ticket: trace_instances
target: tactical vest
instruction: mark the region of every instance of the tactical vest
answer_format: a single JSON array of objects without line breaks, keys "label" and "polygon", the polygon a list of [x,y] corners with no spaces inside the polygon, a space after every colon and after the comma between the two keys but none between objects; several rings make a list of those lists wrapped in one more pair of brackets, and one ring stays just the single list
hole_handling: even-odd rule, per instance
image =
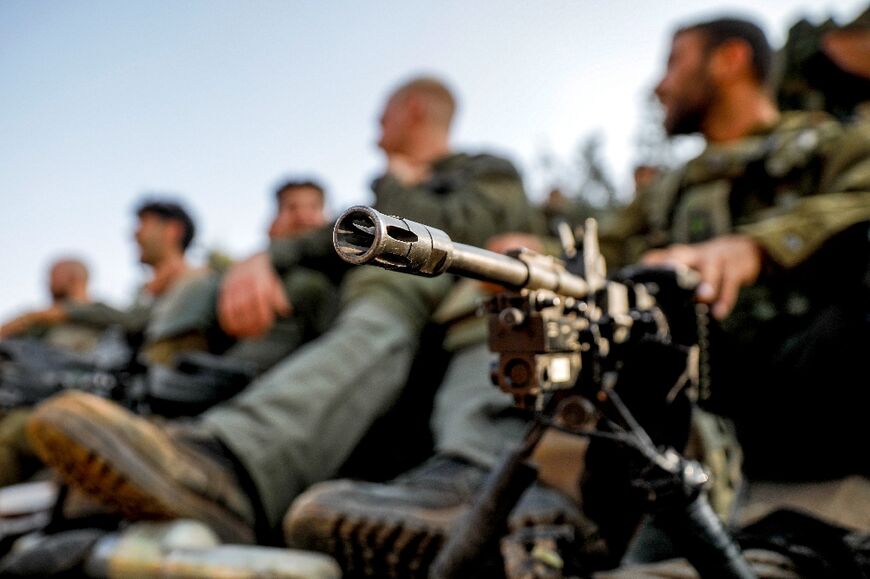
[{"label": "tactical vest", "polygon": [[[753,135],[733,143],[711,145],[699,156],[686,164],[683,168],[664,177],[655,195],[648,195],[643,200],[649,228],[645,246],[663,247],[673,243],[696,243],[738,231],[740,227],[788,213],[800,199],[818,193],[826,158],[833,144],[843,131],[840,124],[824,113],[786,113],[775,127],[768,132]],[[742,333],[746,339],[752,339],[754,321],[768,322],[777,317],[803,316],[812,307],[807,292],[792,288],[788,282],[776,287],[763,282],[743,290],[733,315],[723,322],[727,330]],[[806,236],[789,235],[782,242],[797,252],[813,234],[808,231]]]},{"label": "tactical vest", "polygon": [[790,209],[800,198],[817,192],[824,153],[831,143],[842,131],[838,123],[825,114],[787,113],[770,132],[753,135],[733,143],[709,145],[702,154],[663,178],[655,194],[644,197],[644,208],[650,227],[647,243],[652,247],[660,247],[673,243],[695,243],[734,231],[737,227],[780,214]]}]

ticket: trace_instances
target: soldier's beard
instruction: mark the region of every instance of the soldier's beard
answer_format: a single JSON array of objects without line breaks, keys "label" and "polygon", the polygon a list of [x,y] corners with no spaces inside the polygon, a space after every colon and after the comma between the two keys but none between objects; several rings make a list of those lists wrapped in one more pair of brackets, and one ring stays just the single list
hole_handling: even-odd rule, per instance
[{"label": "soldier's beard", "polygon": [[715,91],[705,71],[700,71],[695,80],[690,84],[691,88],[685,92],[681,97],[674,100],[664,122],[664,127],[668,135],[672,136],[679,135],[685,135],[703,132],[703,126],[715,99]]}]

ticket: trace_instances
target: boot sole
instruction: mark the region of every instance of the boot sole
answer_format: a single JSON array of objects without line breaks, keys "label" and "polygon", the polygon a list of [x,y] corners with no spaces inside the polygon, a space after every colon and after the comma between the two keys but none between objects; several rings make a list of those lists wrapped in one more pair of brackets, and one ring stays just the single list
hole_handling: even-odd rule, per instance
[{"label": "boot sole", "polygon": [[76,412],[57,411],[51,403],[38,408],[28,425],[28,434],[36,452],[45,462],[56,469],[67,482],[118,511],[131,520],[152,519],[192,518],[207,523],[225,542],[252,543],[254,538],[250,525],[217,504],[190,491],[183,485],[173,480],[157,462],[147,460],[154,451],[140,437],[126,436],[127,431],[97,428],[85,417],[99,415],[113,422],[129,419],[126,412],[103,400],[66,396],[63,402],[66,407],[79,408]]},{"label": "boot sole", "polygon": [[370,513],[346,513],[326,512],[318,506],[317,491],[307,493],[294,504],[292,514],[285,521],[285,533],[292,546],[327,553],[337,560],[348,578],[360,577],[409,578],[419,577],[426,578],[431,565],[444,542],[444,535],[442,531],[429,528],[406,525],[400,521],[372,517]]}]

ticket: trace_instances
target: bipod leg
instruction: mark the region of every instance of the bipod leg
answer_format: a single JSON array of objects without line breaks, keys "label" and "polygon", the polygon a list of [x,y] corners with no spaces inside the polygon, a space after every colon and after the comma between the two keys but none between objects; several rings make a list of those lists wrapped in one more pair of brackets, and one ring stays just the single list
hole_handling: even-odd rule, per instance
[{"label": "bipod leg", "polygon": [[445,544],[434,561],[429,574],[430,579],[457,579],[475,576],[475,570],[482,562],[485,555],[495,549],[506,529],[509,515],[523,494],[537,478],[537,469],[526,462],[540,441],[546,427],[536,421],[528,431],[521,445],[505,454],[500,462],[489,475],[470,509],[451,532]]}]

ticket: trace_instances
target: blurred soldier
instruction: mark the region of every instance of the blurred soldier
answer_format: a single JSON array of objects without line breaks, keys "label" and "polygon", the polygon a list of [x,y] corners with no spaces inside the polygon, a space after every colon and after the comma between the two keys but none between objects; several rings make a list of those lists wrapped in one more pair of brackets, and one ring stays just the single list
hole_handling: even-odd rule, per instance
[{"label": "blurred soldier", "polygon": [[[174,296],[152,319],[146,331],[146,349],[151,359],[171,363],[176,355],[190,349],[191,344],[204,343],[209,352],[221,355],[224,359],[252,365],[256,373],[265,371],[304,343],[323,333],[333,321],[338,305],[336,286],[326,275],[297,265],[282,274],[283,291],[289,303],[293,303],[292,312],[278,316],[262,335],[239,338],[232,333],[232,328],[225,330],[219,323],[217,310],[218,294],[222,278],[218,272],[195,280]],[[270,240],[291,239],[326,226],[324,189],[316,181],[306,180],[286,180],[275,191],[276,212],[267,232]]]},{"label": "blurred soldier", "polygon": [[276,200],[278,204],[276,215],[269,228],[268,234],[270,239],[287,239],[299,236],[324,227],[327,223],[325,212],[325,192],[321,185],[311,180],[290,180],[281,184],[276,191]]},{"label": "blurred soldier", "polygon": [[648,187],[653,184],[660,175],[663,170],[659,167],[654,165],[644,164],[637,164],[633,171],[633,177],[635,192]]},{"label": "blurred soldier", "polygon": [[113,326],[120,326],[129,334],[141,334],[145,329],[155,301],[167,295],[179,281],[192,278],[197,273],[185,260],[185,253],[194,236],[195,230],[194,224],[187,211],[175,202],[154,200],[144,202],[136,211],[138,221],[134,236],[139,249],[139,261],[152,269],[151,279],[145,283],[132,306],[123,311],[99,302],[73,302],[55,303],[51,308],[25,314],[4,325],[0,333],[4,338],[17,335],[34,326],[45,326],[50,327],[69,322],[103,329]]},{"label": "blurred soldier", "polygon": [[[452,286],[451,278],[419,278],[373,268],[357,268],[345,277],[342,287],[343,308],[333,328],[257,379],[245,392],[184,427],[158,430],[102,400],[78,394],[64,395],[44,404],[30,423],[30,434],[43,458],[63,472],[70,481],[123,508],[131,516],[185,516],[204,520],[225,538],[237,541],[253,540],[255,524],[263,537],[275,531],[293,498],[312,483],[334,476],[374,420],[392,405],[404,385],[421,329]],[[460,242],[482,244],[496,232],[527,229],[531,212],[518,173],[508,161],[488,155],[470,155],[451,151],[448,138],[455,107],[454,95],[438,80],[418,77],[399,87],[389,98],[381,118],[380,149],[385,153],[386,171],[373,185],[378,209],[441,227]],[[258,335],[291,307],[275,269],[282,272],[313,256],[333,256],[329,228],[301,238],[273,240],[269,252],[235,265],[221,285],[219,311],[220,326],[237,336]],[[97,460],[103,467],[93,471],[83,463]],[[76,466],[68,459],[75,454],[85,459]]]},{"label": "blurred soldier", "polygon": [[[780,113],[765,89],[770,63],[770,49],[759,27],[737,19],[721,19],[680,28],[674,36],[666,73],[655,90],[666,110],[665,126],[670,135],[700,133],[708,140],[705,152],[665,178],[627,209],[618,230],[609,233],[625,248],[660,248],[642,255],[646,264],[683,264],[698,270],[703,279],[697,295],[722,323],[711,335],[712,408],[734,419],[746,458],[746,470],[750,480],[750,503],[745,512],[757,517],[781,505],[801,506],[824,520],[866,532],[870,529],[867,452],[854,452],[849,441],[865,440],[868,434],[862,417],[867,376],[862,358],[868,347],[867,305],[868,225],[870,218],[870,137],[865,126],[844,127],[823,113]],[[822,481],[827,501],[806,481]],[[792,535],[796,553],[805,545]]]},{"label": "blurred soldier", "polygon": [[84,303],[90,302],[88,291],[88,282],[89,274],[87,268],[83,262],[77,259],[68,258],[55,261],[52,265],[49,275],[49,289],[53,303],[61,303],[65,301]]},{"label": "blurred soldier", "polygon": [[[53,306],[61,306],[65,303],[86,304],[91,302],[88,290],[89,271],[83,261],[73,258],[63,258],[53,262],[49,271],[49,291]],[[75,352],[87,352],[95,346],[101,333],[99,329],[80,324],[66,323],[53,326],[45,326],[38,324],[30,325],[21,335],[37,338],[50,345]],[[14,332],[14,323],[12,329],[2,329],[3,334]]]},{"label": "blurred soldier", "polygon": [[824,110],[845,121],[849,121],[861,114],[861,108],[866,109],[870,100],[870,23],[870,7],[853,21],[841,27],[830,19],[816,26],[804,19],[794,24],[789,31],[787,40],[778,55],[777,88],[777,100],[782,110]]}]

